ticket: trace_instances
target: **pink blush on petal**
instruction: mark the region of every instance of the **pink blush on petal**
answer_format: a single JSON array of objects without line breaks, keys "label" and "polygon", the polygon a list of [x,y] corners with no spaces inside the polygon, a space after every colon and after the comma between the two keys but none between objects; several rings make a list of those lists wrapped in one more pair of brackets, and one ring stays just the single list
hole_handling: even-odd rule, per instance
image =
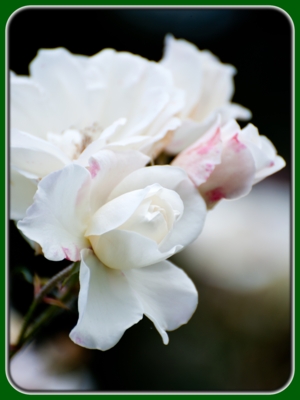
[{"label": "pink blush on petal", "polygon": [[76,251],[75,257],[72,257],[72,253],[70,249],[68,248],[62,247],[62,249],[65,255],[65,259],[69,260],[70,261],[76,261],[80,260],[80,251],[78,247],[76,246],[75,245]]},{"label": "pink blush on petal", "polygon": [[206,193],[206,198],[207,196],[208,201],[212,203],[220,200],[226,197],[225,193],[223,192],[222,188],[216,188]]},{"label": "pink blush on petal", "polygon": [[[208,163],[204,165],[203,178],[204,178],[206,182],[215,168],[215,165],[210,163]],[[197,184],[196,186],[198,186]]]},{"label": "pink blush on petal", "polygon": [[87,191],[89,190],[90,182],[89,180],[86,180],[81,187],[78,192],[76,198],[76,203],[75,201],[76,206],[78,206],[80,205],[82,201],[84,201]]},{"label": "pink blush on petal", "polygon": [[214,170],[215,166],[215,165],[208,163],[206,164],[205,165],[205,171],[209,173],[210,173]]},{"label": "pink blush on petal", "polygon": [[80,336],[76,335],[73,339],[73,340],[76,344],[81,345],[83,344],[83,341]]},{"label": "pink blush on petal", "polygon": [[207,154],[211,149],[213,147],[218,144],[220,135],[220,128],[218,128],[212,138],[208,140],[206,144],[203,146],[198,148],[197,153],[201,155],[203,154]]},{"label": "pink blush on petal", "polygon": [[239,141],[238,137],[238,133],[237,133],[231,138],[230,143],[230,144],[233,150],[238,153],[239,152],[245,149],[247,147],[244,144]]},{"label": "pink blush on petal", "polygon": [[95,177],[100,170],[100,166],[97,161],[93,160],[91,160],[91,164],[89,168],[90,173],[93,179]]},{"label": "pink blush on petal", "polygon": [[76,255],[75,253],[76,260],[80,260],[81,259],[80,252],[79,248],[76,246]]},{"label": "pink blush on petal", "polygon": [[71,261],[71,260],[70,256],[71,258],[70,250],[67,248],[62,247],[63,253],[64,251],[65,257],[66,259]]},{"label": "pink blush on petal", "polygon": [[187,154],[195,152],[200,155],[203,155],[209,153],[213,147],[214,147],[218,144],[220,136],[220,128],[218,128],[214,134],[207,142],[201,143],[198,146],[190,148],[186,153]]}]

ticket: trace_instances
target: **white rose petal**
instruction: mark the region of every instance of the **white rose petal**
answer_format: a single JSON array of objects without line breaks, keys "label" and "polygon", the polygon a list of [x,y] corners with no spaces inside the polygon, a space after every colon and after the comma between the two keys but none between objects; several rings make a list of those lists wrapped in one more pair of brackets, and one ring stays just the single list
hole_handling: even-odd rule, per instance
[{"label": "white rose petal", "polygon": [[67,156],[59,149],[52,144],[30,134],[12,128],[11,135],[11,161],[12,165],[25,175],[37,178],[43,177],[50,173],[63,167],[71,162]]},{"label": "white rose petal", "polygon": [[119,271],[108,268],[101,263],[91,250],[83,250],[80,271],[80,290],[78,302],[79,314],[79,319],[77,324],[70,334],[70,338],[78,345],[92,349],[106,350],[111,348],[120,340],[125,330],[143,318],[143,310],[142,305],[138,302],[123,273]]},{"label": "white rose petal", "polygon": [[94,212],[107,201],[107,198],[116,185],[126,176],[137,169],[144,167],[149,161],[149,157],[137,151],[120,151],[122,152],[107,150],[102,150],[89,159],[88,167],[92,177],[92,182],[91,207],[93,212]]},{"label": "white rose petal", "polygon": [[235,68],[230,65],[221,63],[218,58],[208,51],[201,51],[194,45],[184,40],[177,40],[171,35],[167,35],[165,42],[165,46],[164,55],[160,63],[172,72],[176,86],[184,91],[186,100],[185,106],[179,114],[183,124],[176,130],[172,140],[167,147],[167,151],[171,154],[176,154],[185,149],[202,136],[212,125],[215,121],[218,114],[220,115],[222,124],[226,123],[231,118],[246,120],[251,117],[251,112],[247,109],[237,104],[231,103],[231,99],[234,92],[234,86],[233,77],[236,72]]},{"label": "white rose petal", "polygon": [[245,144],[249,149],[254,159],[255,165],[256,170],[254,179],[254,183],[257,183],[266,177],[276,172],[281,169],[285,166],[285,162],[282,157],[278,156],[276,149],[272,143],[267,137],[260,135],[257,128],[251,124],[249,124],[241,131],[240,138],[241,142]]},{"label": "white rose petal", "polygon": [[89,197],[91,176],[87,170],[74,164],[71,164],[63,169],[48,175],[39,183],[34,202],[28,209],[25,218],[18,222],[18,228],[30,239],[39,243],[43,250],[45,257],[56,262],[65,258],[74,261],[80,260],[80,250],[89,247],[89,242],[84,236],[90,214]]},{"label": "white rose petal", "polygon": [[33,180],[28,179],[21,174],[16,170],[12,168],[10,172],[10,194],[11,198],[10,207],[10,219],[18,220],[25,217],[26,209],[32,204],[34,195],[36,191],[37,187],[37,183]]},{"label": "white rose petal", "polygon": [[162,246],[164,252],[180,243],[183,247],[192,242],[200,233],[203,226],[206,213],[206,205],[202,198],[198,195],[197,190],[187,176],[183,169],[166,166],[155,166],[150,168],[136,170],[121,181],[111,193],[108,200],[112,199],[128,191],[136,190],[144,185],[150,185],[157,183],[163,187],[175,191],[179,194],[184,206],[184,211],[181,218],[177,222]]},{"label": "white rose petal", "polygon": [[101,261],[111,268],[116,269],[125,270],[134,268],[138,268],[150,265],[166,259],[170,257],[183,248],[183,246],[179,244],[162,253],[159,248],[156,242],[136,232],[120,230],[114,230],[99,236],[92,236],[89,238],[95,253]]},{"label": "white rose petal", "polygon": [[182,40],[175,40],[172,35],[167,35],[165,39],[165,43],[164,56],[160,63],[172,71],[174,80],[177,86],[184,90],[186,98],[185,105],[180,114],[183,118],[187,117],[197,103],[203,82],[202,64],[201,59],[198,55],[199,52],[195,45]]},{"label": "white rose petal", "polygon": [[143,306],[143,311],[146,316],[151,319],[162,337],[164,344],[168,344],[169,339],[166,330],[173,331],[183,324],[187,323],[197,306],[198,300],[198,296],[195,286],[185,273],[170,262],[163,261],[158,264],[143,268],[126,271],[124,273],[128,280],[130,285],[135,291],[137,297]]},{"label": "white rose petal", "polygon": [[70,334],[71,339],[76,343],[84,347],[95,349],[106,350],[114,346],[121,338],[125,330],[139,321],[144,314],[152,321],[162,337],[164,344],[168,344],[169,339],[166,330],[174,330],[189,320],[196,309],[198,296],[195,288],[192,282],[183,271],[166,261],[147,267],[123,272],[108,268],[97,259],[91,250],[83,250],[80,274],[80,282],[81,288],[78,301],[79,313],[79,319],[77,324]]}]

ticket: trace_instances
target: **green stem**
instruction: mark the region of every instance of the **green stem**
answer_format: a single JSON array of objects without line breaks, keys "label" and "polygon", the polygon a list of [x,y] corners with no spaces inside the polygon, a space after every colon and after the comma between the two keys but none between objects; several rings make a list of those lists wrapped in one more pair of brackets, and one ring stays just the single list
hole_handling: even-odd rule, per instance
[{"label": "green stem", "polygon": [[[35,298],[28,311],[24,318],[24,322],[16,344],[13,348],[10,353],[10,358],[22,347],[24,343],[31,339],[39,328],[43,324],[51,317],[56,313],[58,309],[57,306],[51,306],[38,320],[33,326],[29,334],[26,337],[26,333],[29,327],[31,320],[38,305],[42,302],[45,295],[49,293],[60,281],[70,276],[74,272],[76,271],[78,264],[74,263],[69,266],[51,278],[42,288],[38,293]],[[68,300],[69,295],[73,285],[69,289],[59,300],[64,301]]]}]

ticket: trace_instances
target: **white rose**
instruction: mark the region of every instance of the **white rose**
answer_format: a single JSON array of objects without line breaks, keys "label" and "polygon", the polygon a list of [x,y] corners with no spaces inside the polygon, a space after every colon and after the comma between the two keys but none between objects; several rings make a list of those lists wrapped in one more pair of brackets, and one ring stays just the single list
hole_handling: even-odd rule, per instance
[{"label": "white rose", "polygon": [[143,167],[150,159],[144,155],[134,151],[114,152],[110,150],[103,150],[90,158],[88,169],[74,163],[46,176],[39,184],[33,205],[27,211],[26,217],[18,223],[18,228],[29,238],[40,244],[46,258],[57,261],[66,258],[73,261],[81,260],[80,272],[79,321],[71,333],[72,340],[85,347],[105,350],[115,345],[126,329],[140,320],[144,314],[151,319],[162,336],[164,343],[168,344],[168,337],[165,331],[175,329],[190,318],[197,304],[197,293],[191,281],[185,274],[166,259],[194,240],[199,234],[202,228],[206,211],[205,203],[184,171],[178,167],[164,166]]},{"label": "white rose", "polygon": [[[30,76],[18,76],[12,72],[10,82],[11,163],[14,169],[30,181],[24,182],[21,188],[15,174],[13,180],[14,188],[13,195],[21,198],[25,185],[30,189],[38,180],[72,162],[79,159],[87,161],[90,155],[105,147],[127,148],[137,150],[154,157],[161,151],[170,139],[170,134],[181,122],[175,115],[183,106],[183,92],[174,87],[171,73],[161,65],[129,53],[106,49],[91,57],[73,55],[64,48],[50,50],[41,50],[29,66]],[[28,205],[28,200],[15,209],[17,202],[13,198],[11,215],[14,220]]]},{"label": "white rose", "polygon": [[218,58],[208,51],[201,51],[194,45],[184,40],[177,40],[171,35],[167,35],[165,41],[165,46],[164,55],[161,61],[162,65],[169,69],[172,73],[176,86],[184,91],[186,100],[185,105],[179,114],[183,124],[176,130],[171,142],[167,147],[167,151],[172,154],[177,154],[197,140],[207,131],[215,121],[218,114],[222,116],[222,124],[232,118],[237,119],[246,120],[251,117],[251,112],[247,109],[237,104],[230,102],[234,92],[234,86],[233,77],[237,70],[231,65],[221,63]]}]

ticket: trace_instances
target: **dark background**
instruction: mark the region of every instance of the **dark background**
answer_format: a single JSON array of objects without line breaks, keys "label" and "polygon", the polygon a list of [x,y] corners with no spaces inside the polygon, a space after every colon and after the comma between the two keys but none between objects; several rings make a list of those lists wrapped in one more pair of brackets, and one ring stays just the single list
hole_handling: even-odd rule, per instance
[{"label": "dark background", "polygon": [[[238,73],[235,78],[236,89],[233,101],[251,109],[253,116],[251,122],[259,128],[260,133],[269,137],[287,162],[287,167],[278,174],[278,179],[290,179],[292,123],[292,69],[292,28],[288,17],[276,9],[268,8],[222,8],[133,9],[101,8],[68,9],[60,8],[27,8],[15,14],[8,25],[8,58],[9,68],[18,74],[28,74],[28,65],[40,48],[65,47],[74,53],[92,55],[109,46],[119,51],[128,51],[156,61],[161,59],[165,34],[171,33],[177,38],[183,38],[194,43],[201,49],[208,49],[219,57],[221,61],[236,66]],[[250,338],[229,328],[216,311],[210,313],[209,299],[216,296],[223,301],[235,302],[234,297],[229,299],[220,291],[201,286],[201,281],[197,288],[202,291],[202,303],[189,324],[170,334],[170,345],[163,346],[161,339],[150,321],[146,319],[128,330],[117,346],[107,352],[89,351],[88,364],[100,391],[181,391],[276,390],[287,382],[290,371],[290,350],[289,331],[282,339],[270,338],[267,332],[263,338]],[[51,276],[65,264],[47,261],[40,256],[36,257],[11,222],[10,235],[10,267],[14,270],[22,266],[43,276]],[[21,314],[26,311],[32,299],[32,286],[19,275],[11,273],[12,304]],[[42,338],[52,336],[59,330],[70,331],[77,321],[76,311],[59,316],[43,333]]]}]

